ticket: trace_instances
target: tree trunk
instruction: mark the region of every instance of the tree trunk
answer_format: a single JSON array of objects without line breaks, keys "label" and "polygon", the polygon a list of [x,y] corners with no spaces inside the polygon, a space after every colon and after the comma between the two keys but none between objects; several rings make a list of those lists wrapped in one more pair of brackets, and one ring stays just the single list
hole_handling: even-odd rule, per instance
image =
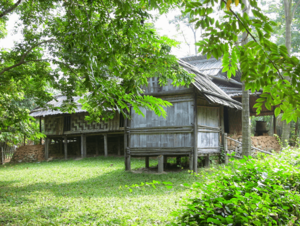
[{"label": "tree trunk", "polygon": [[[248,156],[252,155],[251,154],[251,132],[249,120],[250,116],[249,96],[249,90],[245,90],[245,82],[242,82],[242,91],[243,89],[242,98],[242,143],[243,155]],[[248,2],[247,0],[243,0],[244,5],[245,3],[245,7],[243,10],[244,13],[249,14],[249,7]],[[242,36],[242,45],[245,45],[248,41],[247,34],[245,31]]]},{"label": "tree trunk", "polygon": [[[286,27],[286,38],[285,42],[288,53],[290,56],[291,50],[291,32],[292,16],[293,18],[292,11],[292,0],[284,0],[284,4],[285,18],[286,19],[285,23]],[[290,134],[290,124],[287,124],[286,121],[283,121],[282,128],[282,142],[284,147],[288,146],[288,142]],[[290,78],[288,76],[286,79],[290,80]]]},{"label": "tree trunk", "polygon": [[271,115],[270,118],[269,122],[270,124],[269,129],[269,133],[268,131],[269,136],[273,136],[274,134],[274,122],[273,124],[274,120],[273,117],[275,116]]}]

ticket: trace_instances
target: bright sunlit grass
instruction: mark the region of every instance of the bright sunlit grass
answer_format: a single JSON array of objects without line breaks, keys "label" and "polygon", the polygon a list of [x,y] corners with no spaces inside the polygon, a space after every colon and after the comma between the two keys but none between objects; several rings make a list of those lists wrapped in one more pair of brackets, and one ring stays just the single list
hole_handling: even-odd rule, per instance
[{"label": "bright sunlit grass", "polygon": [[[87,158],[79,161],[73,160],[64,161],[60,160],[40,163],[28,163],[0,166],[0,225],[91,225],[165,225],[172,220],[170,213],[179,207],[178,203],[187,190],[179,184],[192,182],[197,180],[186,171],[159,175],[155,174],[136,174],[124,171],[124,157],[98,157],[96,158]],[[142,188],[134,188],[132,192],[123,187],[127,185],[138,184],[142,182],[152,182],[152,180],[173,182],[174,186],[171,190],[160,184],[156,189],[146,186]],[[132,169],[144,167],[144,159],[132,159]],[[150,164],[157,165],[157,160],[150,160]]]}]

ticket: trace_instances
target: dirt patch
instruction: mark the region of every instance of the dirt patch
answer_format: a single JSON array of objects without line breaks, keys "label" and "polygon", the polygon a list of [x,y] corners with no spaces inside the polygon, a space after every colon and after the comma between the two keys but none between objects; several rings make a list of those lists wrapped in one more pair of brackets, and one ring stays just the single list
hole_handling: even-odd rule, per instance
[{"label": "dirt patch", "polygon": [[10,162],[12,163],[27,162],[38,162],[43,161],[45,160],[44,151],[44,145],[25,145],[27,146],[22,146],[16,149],[16,150]]}]

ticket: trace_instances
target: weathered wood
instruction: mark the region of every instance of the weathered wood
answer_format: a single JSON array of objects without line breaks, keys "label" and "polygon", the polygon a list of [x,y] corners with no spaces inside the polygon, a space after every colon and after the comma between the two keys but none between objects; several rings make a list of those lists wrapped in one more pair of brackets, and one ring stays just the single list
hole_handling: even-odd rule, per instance
[{"label": "weathered wood", "polygon": [[[40,115],[39,120],[39,124],[40,134],[42,131],[42,119],[40,118],[42,118]],[[40,145],[42,145],[42,138],[40,138]]]},{"label": "weathered wood", "polygon": [[81,134],[81,157],[84,158],[86,157],[86,135],[85,134]]},{"label": "weathered wood", "polygon": [[159,155],[158,158],[158,173],[163,173],[164,169],[164,156],[163,155]]},{"label": "weathered wood", "polygon": [[120,152],[121,146],[121,140],[119,136],[118,138],[118,142],[117,146],[118,152],[118,156],[122,155],[121,154],[121,150]]},{"label": "weathered wood", "polygon": [[64,155],[66,161],[67,159],[67,145],[68,143],[67,136],[64,136]]},{"label": "weathered wood", "polygon": [[149,156],[146,156],[145,159],[145,167],[148,168],[149,168]]},{"label": "weathered wood", "polygon": [[228,150],[227,137],[227,133],[224,133],[223,136],[222,141],[223,139],[224,154],[224,163],[227,164],[228,164],[229,160],[228,159],[227,153],[228,155]]},{"label": "weathered wood", "polygon": [[107,138],[107,134],[104,134],[104,156],[107,157],[108,155],[108,149]]},{"label": "weathered wood", "polygon": [[209,168],[210,166],[210,158],[209,157],[211,156],[208,155],[206,156],[205,157],[205,168]]},{"label": "weathered wood", "polygon": [[[193,170],[193,164],[195,163],[193,162],[193,154],[191,154],[189,155],[189,170],[191,170],[192,171]],[[179,165],[177,164],[177,165]],[[197,165],[199,165],[197,164]],[[198,166],[197,167],[198,167]]]},{"label": "weathered wood", "polygon": [[[126,127],[127,129],[128,119],[126,118],[124,118],[124,129],[125,127],[124,134],[124,152],[125,168],[126,172],[130,166],[128,166],[128,161],[127,161],[128,156],[127,152],[128,142],[127,130]],[[129,161],[130,163],[130,160]]]},{"label": "weathered wood", "polygon": [[[196,174],[198,171],[198,148],[197,150],[198,144],[198,123],[197,102],[197,91],[195,91],[194,100],[194,110],[193,108],[194,118],[193,122],[194,124],[194,143],[193,160],[193,170]],[[195,88],[194,90],[196,90]]]},{"label": "weathered wood", "polygon": [[51,139],[47,138],[45,140],[45,159],[47,160],[49,157],[49,140]]},{"label": "weathered wood", "polygon": [[[199,125],[198,123],[198,128],[202,128],[200,129],[205,128],[207,128],[213,130],[219,131],[222,129],[219,127],[213,127],[205,125]],[[207,115],[206,116],[207,118]]]}]

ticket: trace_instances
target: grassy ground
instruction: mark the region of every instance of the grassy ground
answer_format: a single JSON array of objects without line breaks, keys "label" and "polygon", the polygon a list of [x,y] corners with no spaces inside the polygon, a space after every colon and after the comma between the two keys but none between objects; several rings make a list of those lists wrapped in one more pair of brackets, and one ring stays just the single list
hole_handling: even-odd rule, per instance
[{"label": "grassy ground", "polygon": [[[180,184],[185,183],[191,183],[197,179],[186,171],[159,175],[142,173],[136,174],[124,171],[124,157],[98,157],[84,159],[79,161],[71,160],[65,161],[61,160],[39,163],[28,163],[0,166],[0,225],[90,225],[164,225],[173,220],[170,213],[179,207],[178,202],[187,190]],[[174,184],[173,189],[168,189],[164,186],[157,186],[156,190],[151,187],[135,188],[131,193],[125,188],[120,189],[120,186],[144,183],[154,181],[168,181]],[[144,160],[132,159],[132,170],[144,166]],[[150,160],[151,165],[157,164],[157,160]]]}]

